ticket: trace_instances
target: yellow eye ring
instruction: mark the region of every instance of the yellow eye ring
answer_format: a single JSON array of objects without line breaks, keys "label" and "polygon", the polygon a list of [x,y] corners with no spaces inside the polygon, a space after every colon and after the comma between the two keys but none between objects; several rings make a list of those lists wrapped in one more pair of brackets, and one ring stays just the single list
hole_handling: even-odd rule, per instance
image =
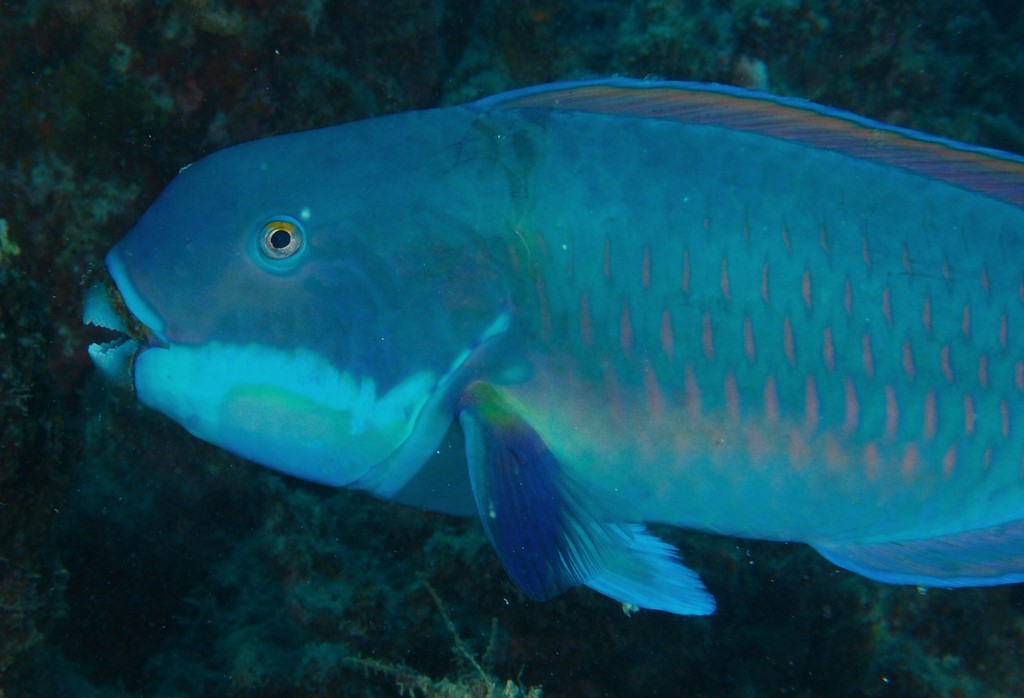
[{"label": "yellow eye ring", "polygon": [[277,219],[268,222],[263,226],[259,240],[259,248],[262,255],[266,258],[272,260],[288,259],[296,254],[302,249],[304,242],[304,235],[300,226],[291,220]]}]

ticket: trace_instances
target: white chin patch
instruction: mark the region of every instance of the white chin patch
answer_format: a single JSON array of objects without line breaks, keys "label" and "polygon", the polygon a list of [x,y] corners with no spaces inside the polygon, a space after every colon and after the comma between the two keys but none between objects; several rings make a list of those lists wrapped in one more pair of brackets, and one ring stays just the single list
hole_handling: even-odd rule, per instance
[{"label": "white chin patch", "polygon": [[264,465],[301,478],[332,485],[345,485],[363,476],[369,469],[390,457],[408,438],[422,409],[437,387],[437,378],[428,371],[418,372],[381,395],[372,377],[356,377],[338,370],[320,355],[308,350],[278,350],[259,345],[232,345],[213,343],[200,346],[176,346],[166,349],[150,349],[139,355],[135,365],[136,394],[144,404],[169,416],[198,437]]}]

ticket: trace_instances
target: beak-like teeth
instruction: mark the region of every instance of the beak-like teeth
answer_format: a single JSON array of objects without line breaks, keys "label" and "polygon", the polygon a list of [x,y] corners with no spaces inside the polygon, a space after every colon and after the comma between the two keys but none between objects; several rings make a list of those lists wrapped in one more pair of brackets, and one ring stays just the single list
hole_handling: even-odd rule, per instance
[{"label": "beak-like teeth", "polygon": [[[167,348],[166,343],[133,315],[128,309],[121,294],[109,276],[105,273],[89,285],[84,298],[83,317],[84,324],[118,333],[150,347]],[[111,348],[112,341],[104,341],[93,345],[103,348]]]},{"label": "beak-like teeth", "polygon": [[89,355],[97,369],[111,382],[130,387],[132,382],[132,364],[146,330],[133,318],[124,306],[120,295],[109,279],[94,281],[86,291],[83,312],[83,323],[105,331],[92,334],[104,335],[103,340],[90,344],[88,348]]},{"label": "beak-like teeth", "polygon": [[129,335],[127,324],[115,310],[111,298],[112,291],[109,284],[98,280],[87,289],[84,301],[83,316],[83,323]]}]

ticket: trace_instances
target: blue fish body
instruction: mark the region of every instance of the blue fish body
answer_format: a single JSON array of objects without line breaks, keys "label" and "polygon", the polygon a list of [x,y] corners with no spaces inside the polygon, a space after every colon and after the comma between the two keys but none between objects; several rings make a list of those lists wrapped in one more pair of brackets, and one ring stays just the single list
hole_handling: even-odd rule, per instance
[{"label": "blue fish body", "polygon": [[613,80],[541,86],[450,108],[403,114],[235,146],[185,168],[105,261],[117,290],[96,285],[87,296],[85,320],[131,333],[134,341],[89,348],[96,365],[113,376],[130,376],[137,396],[201,438],[277,470],[321,483],[360,488],[386,499],[457,514],[477,514],[509,574],[528,595],[542,599],[583,584],[630,606],[690,614],[710,613],[715,602],[674,550],[645,530],[648,521],[740,536],[806,542],[839,565],[881,581],[934,586],[993,585],[1024,578],[1024,159],[891,127],[799,101],[714,85]]}]

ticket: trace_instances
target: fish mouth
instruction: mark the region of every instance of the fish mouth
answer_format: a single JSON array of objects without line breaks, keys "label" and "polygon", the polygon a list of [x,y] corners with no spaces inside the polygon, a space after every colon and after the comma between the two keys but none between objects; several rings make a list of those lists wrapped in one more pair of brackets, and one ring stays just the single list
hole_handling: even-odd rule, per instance
[{"label": "fish mouth", "polygon": [[88,284],[83,304],[83,323],[87,326],[86,335],[89,340],[94,340],[88,346],[88,353],[95,366],[112,382],[131,386],[133,382],[132,368],[137,354],[151,347],[166,347],[165,343],[135,317],[128,308],[121,293],[108,274],[99,272]]}]

